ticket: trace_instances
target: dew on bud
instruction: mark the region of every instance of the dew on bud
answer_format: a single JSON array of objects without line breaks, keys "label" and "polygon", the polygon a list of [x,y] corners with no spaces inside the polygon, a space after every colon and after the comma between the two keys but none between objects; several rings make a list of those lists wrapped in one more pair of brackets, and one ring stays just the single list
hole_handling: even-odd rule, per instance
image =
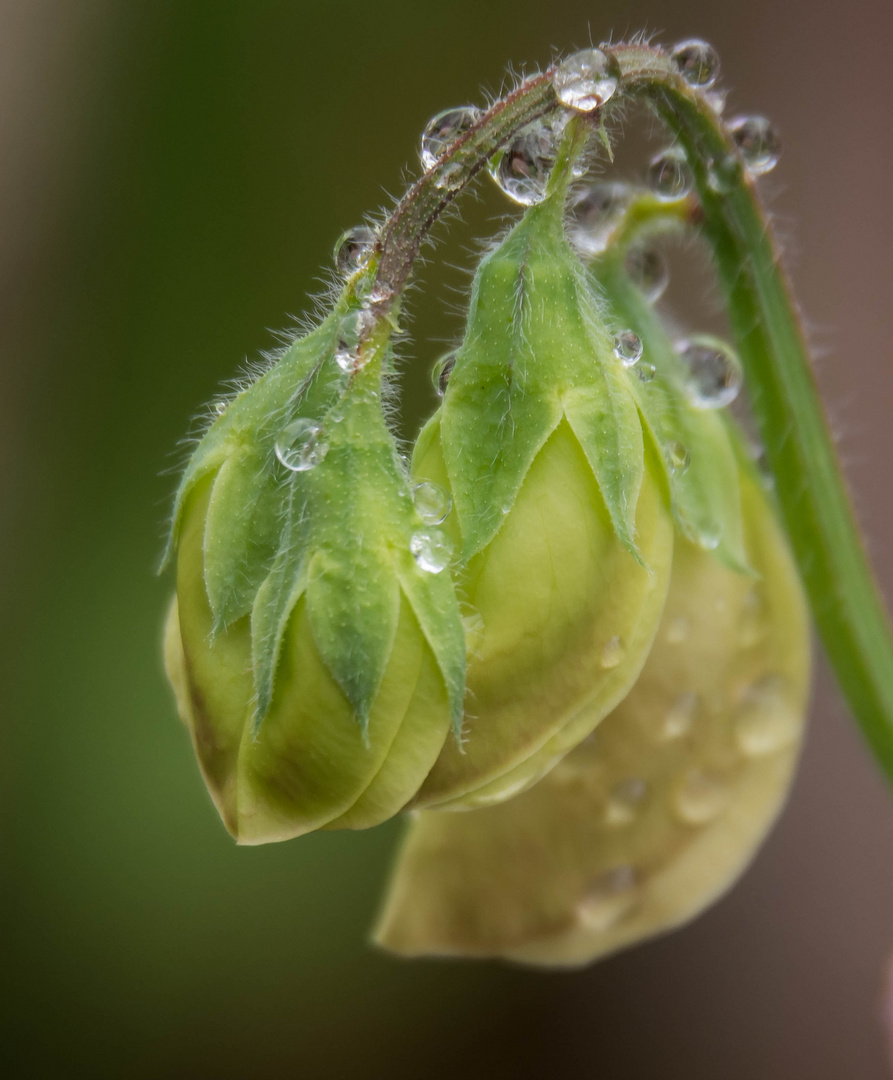
[{"label": "dew on bud", "polygon": [[590,48],[578,52],[568,57],[557,66],[553,78],[553,85],[559,101],[564,105],[578,112],[589,113],[605,104],[616,92],[620,79],[620,67],[616,58],[597,48]]},{"label": "dew on bud", "polygon": [[364,309],[353,309],[344,316],[339,327],[338,337],[334,359],[342,371],[348,371],[358,365],[360,347],[363,335],[369,328],[373,318],[370,312]]},{"label": "dew on bud", "polygon": [[488,167],[491,176],[507,196],[520,205],[529,206],[543,201],[550,173],[555,161],[556,145],[556,132],[554,126],[544,119],[525,128],[503,153],[494,157]]},{"label": "dew on bud", "polygon": [[632,200],[632,193],[626,184],[614,182],[600,182],[587,189],[576,201],[571,209],[570,238],[575,247],[585,256],[597,256],[606,250],[612,234],[620,223]]},{"label": "dew on bud", "polygon": [[672,51],[672,57],[682,78],[691,86],[703,89],[711,87],[719,77],[720,59],[715,49],[708,42],[698,39],[687,39],[677,44]]},{"label": "dew on bud", "polygon": [[639,777],[630,777],[620,781],[613,786],[606,806],[605,817],[607,823],[614,826],[628,824],[636,817],[648,793],[648,786],[645,780]]},{"label": "dew on bud", "polygon": [[439,485],[430,481],[421,481],[413,486],[412,494],[415,510],[419,518],[427,524],[438,525],[445,521],[451,510],[452,502],[450,495]]},{"label": "dew on bud", "polygon": [[300,418],[287,425],[281,432],[276,440],[274,449],[276,456],[283,466],[293,472],[309,471],[322,462],[328,452],[329,446],[322,433],[322,429],[311,420]]},{"label": "dew on bud", "polygon": [[443,397],[446,391],[450,376],[456,362],[457,350],[451,350],[440,357],[433,367],[431,375],[434,388],[440,397]]},{"label": "dew on bud", "polygon": [[611,669],[617,667],[623,659],[625,654],[625,647],[619,636],[614,636],[607,641],[603,647],[601,655],[601,666],[605,669]]},{"label": "dew on bud", "polygon": [[654,364],[647,362],[639,362],[633,369],[640,382],[645,383],[649,383],[655,378],[657,371]]},{"label": "dew on bud", "polygon": [[438,529],[417,531],[412,537],[410,543],[410,550],[418,566],[424,571],[430,573],[440,573],[448,566],[452,555],[452,544],[445,532]]},{"label": "dew on bud", "polygon": [[668,741],[684,737],[691,731],[697,710],[698,702],[698,695],[694,692],[689,691],[682,694],[675,700],[663,717],[660,732],[661,738]]},{"label": "dew on bud", "polygon": [[729,129],[748,170],[753,175],[762,175],[772,170],[778,162],[781,152],[781,141],[777,127],[768,119],[758,116],[737,117],[729,123]]},{"label": "dew on bud", "polygon": [[641,338],[633,331],[628,329],[620,332],[614,339],[614,355],[620,360],[624,367],[630,368],[637,364],[643,354],[644,348]]},{"label": "dew on bud", "polygon": [[724,808],[730,795],[728,787],[721,777],[715,774],[697,769],[692,769],[685,774],[675,790],[673,803],[676,813],[683,822],[692,825],[704,825],[715,818]]},{"label": "dew on bud", "polygon": [[653,193],[662,201],[673,201],[685,197],[691,190],[693,181],[684,151],[677,147],[671,147],[662,151],[652,158],[647,171],[647,182]]},{"label": "dew on bud", "polygon": [[420,154],[422,166],[427,171],[431,169],[446,150],[454,141],[471,129],[481,116],[480,110],[470,105],[446,110],[436,115],[427,124],[422,136]]},{"label": "dew on bud", "polygon": [[685,387],[690,401],[695,407],[703,409],[718,409],[729,405],[737,397],[742,385],[743,377],[742,368],[737,356],[727,344],[709,335],[700,335],[682,342],[679,347],[679,354],[684,370]]},{"label": "dew on bud", "polygon": [[745,755],[755,757],[777,752],[789,746],[797,737],[799,726],[799,713],[789,704],[784,677],[774,674],[763,677],[747,688],[743,694],[735,716],[735,733],[738,744]]},{"label": "dew on bud", "polygon": [[682,442],[674,441],[665,446],[665,453],[667,462],[675,475],[681,475],[685,473],[689,467],[691,462],[691,456],[687,447]]},{"label": "dew on bud", "polygon": [[626,257],[625,266],[627,274],[632,282],[643,294],[649,302],[654,303],[663,295],[669,284],[670,273],[668,261],[659,250],[649,245],[639,245],[630,249]]},{"label": "dew on bud", "polygon": [[359,226],[345,232],[339,239],[335,247],[333,255],[336,267],[339,273],[346,276],[351,274],[359,269],[369,261],[377,241],[377,234],[372,228],[365,226]]},{"label": "dew on bud", "polygon": [[601,874],[591,882],[577,906],[578,921],[589,930],[598,931],[606,931],[634,909],[638,904],[637,875],[635,869],[629,865],[621,865]]}]

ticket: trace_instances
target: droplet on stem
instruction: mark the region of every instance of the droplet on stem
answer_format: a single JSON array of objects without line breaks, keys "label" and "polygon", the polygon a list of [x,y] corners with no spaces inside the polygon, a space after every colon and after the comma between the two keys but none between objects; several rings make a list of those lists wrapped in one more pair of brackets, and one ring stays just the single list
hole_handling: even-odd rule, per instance
[{"label": "droplet on stem", "polygon": [[427,124],[422,136],[420,154],[422,166],[426,171],[430,170],[446,150],[454,141],[473,127],[480,117],[480,110],[471,106],[463,106],[445,110],[433,117]]},{"label": "droplet on stem", "polygon": [[600,182],[590,187],[579,196],[571,208],[570,238],[575,247],[585,256],[595,256],[605,252],[612,234],[621,222],[632,200],[631,190],[626,184],[614,182]]},{"label": "droplet on stem", "polygon": [[674,201],[685,197],[691,190],[693,182],[684,151],[678,147],[670,147],[655,155],[650,162],[647,173],[647,181],[650,188],[657,197],[664,201]]},{"label": "droplet on stem", "polygon": [[345,232],[339,239],[335,247],[333,255],[336,268],[341,275],[348,276],[368,263],[377,241],[377,232],[368,226],[358,226]]},{"label": "droplet on stem", "polygon": [[670,275],[669,265],[664,255],[654,247],[649,245],[637,245],[628,251],[625,263],[626,272],[632,282],[643,294],[649,302],[654,303],[661,297],[668,287]]},{"label": "droplet on stem", "polygon": [[751,175],[762,175],[772,170],[778,162],[781,152],[781,140],[777,127],[768,119],[758,116],[746,116],[733,119],[729,124],[729,129]]},{"label": "droplet on stem", "polygon": [[743,373],[739,359],[729,345],[709,335],[700,335],[681,342],[678,349],[684,372],[685,386],[690,401],[695,407],[705,409],[718,409],[727,406],[737,397],[743,383]]},{"label": "droplet on stem", "polygon": [[619,84],[621,72],[617,58],[597,48],[590,48],[575,53],[564,60],[556,67],[553,77],[553,85],[559,101],[566,106],[578,112],[589,113],[605,104],[615,93]]},{"label": "droplet on stem", "polygon": [[719,77],[720,59],[715,49],[707,42],[700,39],[685,39],[673,48],[671,55],[683,79],[691,86],[703,89],[711,87]]},{"label": "droplet on stem", "polygon": [[543,119],[525,128],[503,152],[492,159],[488,167],[490,174],[506,195],[519,205],[530,206],[543,200],[556,153],[556,131],[553,123]]}]

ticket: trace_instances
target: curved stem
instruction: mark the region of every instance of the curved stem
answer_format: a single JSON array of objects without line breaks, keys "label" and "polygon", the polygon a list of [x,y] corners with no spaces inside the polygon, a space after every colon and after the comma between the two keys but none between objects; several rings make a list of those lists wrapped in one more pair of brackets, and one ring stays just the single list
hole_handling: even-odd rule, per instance
[{"label": "curved stem", "polygon": [[702,227],[714,253],[719,276],[727,298],[733,333],[743,362],[748,390],[776,483],[777,496],[823,642],[848,701],[874,753],[889,778],[893,781],[893,636],[880,594],[871,572],[811,370],[807,347],[789,285],[753,184],[726,129],[707,103],[679,77],[668,58],[657,49],[620,46],[613,50],[620,61],[629,90],[650,102],[687,152],[703,208]]}]

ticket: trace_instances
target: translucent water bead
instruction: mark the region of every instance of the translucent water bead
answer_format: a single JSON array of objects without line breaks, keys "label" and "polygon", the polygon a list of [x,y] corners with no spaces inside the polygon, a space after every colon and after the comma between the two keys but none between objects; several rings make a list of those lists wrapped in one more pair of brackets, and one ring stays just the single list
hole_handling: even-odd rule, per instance
[{"label": "translucent water bead", "polygon": [[449,381],[450,375],[456,363],[457,350],[451,350],[441,356],[435,364],[431,372],[432,384],[439,397],[443,397],[446,391]]},{"label": "translucent water bead", "polygon": [[671,201],[683,198],[691,191],[693,181],[684,151],[678,147],[670,147],[655,155],[650,162],[647,173],[647,181],[651,190],[660,200]]},{"label": "translucent water bead", "polygon": [[346,276],[358,270],[368,262],[377,240],[377,234],[372,228],[365,226],[358,226],[345,232],[339,239],[335,247],[333,255],[336,267],[339,273]]},{"label": "translucent water bead", "polygon": [[669,263],[661,251],[649,245],[638,245],[630,249],[626,256],[625,267],[628,276],[649,302],[655,302],[663,295],[669,285],[670,275]]},{"label": "translucent water bead", "polygon": [[781,152],[781,142],[778,130],[774,124],[766,118],[758,116],[747,116],[733,119],[729,124],[729,129],[749,172],[754,175],[761,175],[770,171],[777,165]]},{"label": "translucent water bead", "polygon": [[503,153],[491,159],[489,170],[492,177],[507,196],[520,205],[528,206],[540,202],[544,197],[550,173],[555,161],[557,136],[554,125],[544,120],[525,128]]},{"label": "translucent water bead", "polygon": [[735,400],[742,386],[743,376],[740,361],[729,345],[709,335],[700,335],[681,342],[678,351],[683,366],[686,390],[693,405],[705,409],[716,409],[725,407]]},{"label": "translucent water bead", "polygon": [[310,419],[297,419],[284,428],[275,442],[275,454],[283,466],[293,472],[303,472],[314,468],[326,457],[329,447],[322,434],[321,428]]},{"label": "translucent water bead", "polygon": [[559,101],[566,106],[578,112],[589,113],[605,104],[616,92],[620,79],[620,67],[616,58],[597,48],[590,48],[570,55],[556,67],[553,77],[553,85]]},{"label": "translucent water bead", "polygon": [[633,367],[641,359],[644,347],[641,338],[633,331],[628,329],[619,333],[614,339],[614,354],[620,360],[624,367]]},{"label": "translucent water bead", "polygon": [[675,45],[671,55],[683,79],[691,86],[703,89],[711,87],[717,80],[720,68],[720,61],[716,50],[708,43],[700,39],[687,39]]},{"label": "translucent water bead", "polygon": [[440,157],[453,142],[472,128],[481,116],[480,110],[472,106],[465,106],[448,109],[438,114],[429,121],[422,135],[420,152],[421,162],[426,171],[432,168]]},{"label": "translucent water bead", "polygon": [[347,313],[340,324],[335,356],[335,360],[342,371],[349,371],[358,364],[360,345],[363,336],[374,320],[370,312],[364,309],[356,309]]},{"label": "translucent water bead", "polygon": [[446,519],[450,512],[452,504],[451,498],[447,491],[437,484],[430,481],[423,481],[414,485],[412,495],[415,509],[418,516],[425,524],[439,525]]},{"label": "translucent water bead", "polygon": [[590,187],[578,197],[571,209],[569,231],[571,241],[581,254],[592,257],[602,254],[606,249],[614,232],[620,224],[632,200],[632,192],[626,184],[614,182],[600,182]]},{"label": "translucent water bead", "polygon": [[410,543],[410,550],[419,568],[428,573],[440,573],[448,566],[452,555],[452,545],[448,536],[441,529],[427,529],[416,532],[412,537]]}]

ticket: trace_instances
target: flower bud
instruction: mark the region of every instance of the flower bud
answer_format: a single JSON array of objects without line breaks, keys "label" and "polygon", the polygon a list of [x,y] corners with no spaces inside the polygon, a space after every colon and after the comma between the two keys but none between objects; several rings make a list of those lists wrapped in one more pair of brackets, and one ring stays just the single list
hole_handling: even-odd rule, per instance
[{"label": "flower bud", "polygon": [[673,532],[658,451],[641,420],[634,381],[616,354],[603,311],[564,235],[561,200],[553,196],[532,209],[480,266],[473,286],[468,324],[440,408],[419,437],[413,460],[414,477],[439,484],[450,492],[455,510],[446,525],[463,560],[456,574],[458,590],[481,629],[469,649],[467,715],[462,746],[448,741],[413,805],[471,807],[496,802],[532,783],[560,756],[587,735],[626,694],[641,669],[656,630],[668,584]]},{"label": "flower bud", "polygon": [[173,542],[177,548],[177,596],[166,634],[167,669],[209,790],[228,829],[242,844],[284,839],[318,828],[367,827],[394,815],[417,790],[461,715],[464,680],[464,635],[450,576],[418,561],[412,550],[421,524],[379,400],[382,342],[343,362],[343,310],[297,344],[267,374],[237,398],[207,432],[188,465],[174,511]]},{"label": "flower bud", "polygon": [[758,577],[733,570],[716,555],[677,535],[669,596],[655,645],[633,690],[596,731],[529,791],[498,806],[463,815],[424,811],[411,822],[375,936],[380,945],[399,953],[499,956],[531,964],[571,966],[588,962],[690,920],[725,891],[744,870],[776,816],[788,791],[800,744],[808,690],[809,631],[805,599],[787,545],[758,480],[746,474],[740,479],[744,553]]}]

